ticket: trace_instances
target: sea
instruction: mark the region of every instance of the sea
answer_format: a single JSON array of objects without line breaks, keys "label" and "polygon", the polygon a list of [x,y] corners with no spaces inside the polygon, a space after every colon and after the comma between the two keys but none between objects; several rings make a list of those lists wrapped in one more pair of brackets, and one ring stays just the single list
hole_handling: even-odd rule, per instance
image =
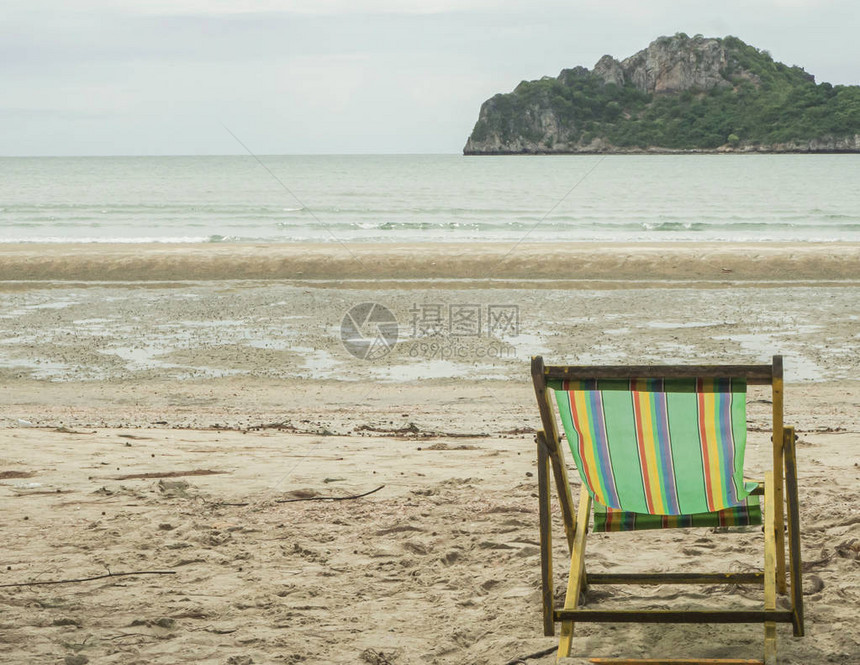
[{"label": "sea", "polygon": [[0,157],[0,242],[13,243],[276,243],[501,242],[860,241],[860,155],[598,155],[572,156],[348,155],[276,156],[228,156],[124,157]]}]

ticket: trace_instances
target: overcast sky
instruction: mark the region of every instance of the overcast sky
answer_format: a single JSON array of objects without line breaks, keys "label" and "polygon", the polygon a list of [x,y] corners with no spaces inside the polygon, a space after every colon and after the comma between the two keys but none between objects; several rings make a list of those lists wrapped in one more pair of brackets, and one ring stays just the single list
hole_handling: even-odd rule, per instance
[{"label": "overcast sky", "polygon": [[509,92],[519,83],[580,65],[591,68],[604,53],[622,59],[647,46],[655,37],[682,32],[712,36],[735,35],[788,64],[802,66],[820,82],[860,85],[860,3],[852,0],[200,0],[3,0],[0,10],[0,155],[236,154],[244,151],[224,127],[228,127],[257,154],[366,153],[459,153],[476,120],[481,103],[497,92]]}]

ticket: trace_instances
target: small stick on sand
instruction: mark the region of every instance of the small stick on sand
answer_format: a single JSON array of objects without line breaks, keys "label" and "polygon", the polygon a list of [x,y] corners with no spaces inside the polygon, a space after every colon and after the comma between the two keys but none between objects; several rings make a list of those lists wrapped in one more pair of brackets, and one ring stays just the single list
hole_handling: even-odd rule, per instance
[{"label": "small stick on sand", "polygon": [[[306,501],[337,501],[357,499],[370,495],[386,487],[383,485],[372,490],[361,494],[339,497],[332,496],[320,497],[303,497],[299,498],[275,500],[275,503],[284,503]],[[241,507],[251,505],[250,503],[246,502],[239,503],[219,502],[217,506],[236,506]]]},{"label": "small stick on sand", "polygon": [[327,497],[309,497],[288,499],[276,500],[275,503],[284,503],[306,501],[336,501],[356,499],[364,497],[374,493],[384,488],[386,486],[382,485],[370,491],[361,494],[339,497],[335,497],[331,496]]},{"label": "small stick on sand", "polygon": [[529,655],[516,658],[505,663],[505,665],[524,665],[526,660],[541,658],[557,651],[557,647],[555,646]]},{"label": "small stick on sand", "polygon": [[19,587],[39,585],[49,585],[58,584],[77,583],[107,578],[114,577],[141,575],[163,575],[176,574],[175,571],[135,571],[137,572],[111,573],[86,578],[70,579],[51,581],[38,581],[21,583],[5,584],[0,584],[0,588]]}]

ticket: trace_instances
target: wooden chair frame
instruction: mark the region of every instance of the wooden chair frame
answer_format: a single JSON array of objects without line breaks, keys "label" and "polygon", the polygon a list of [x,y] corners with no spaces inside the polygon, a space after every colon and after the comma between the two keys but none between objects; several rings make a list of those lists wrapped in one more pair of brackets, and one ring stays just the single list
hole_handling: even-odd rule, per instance
[{"label": "wooden chair frame", "polygon": [[[558,658],[569,656],[575,622],[712,623],[763,623],[765,633],[764,664],[776,663],[776,623],[792,623],[795,638],[804,635],[804,628],[796,462],[794,429],[783,425],[783,365],[781,356],[774,356],[771,365],[567,366],[545,366],[541,356],[532,358],[531,372],[543,427],[536,435],[538,468],[543,624],[545,636],[554,636],[556,623],[562,623]],[[631,377],[640,378],[743,378],[751,385],[770,385],[772,389],[772,420],[773,464],[754,494],[764,495],[764,514],[765,554],[763,571],[752,573],[688,573],[586,574],[585,550],[592,499],[583,483],[575,512],[552,396],[547,388],[547,381],[558,379],[581,380]],[[668,584],[756,584],[764,587],[764,608],[760,610],[599,610],[578,608],[580,597],[591,584]],[[564,607],[555,607],[553,593],[550,475],[554,478],[568,547],[571,557]],[[786,516],[788,528],[790,610],[777,610],[776,593],[787,594],[786,576],[785,533]]]}]

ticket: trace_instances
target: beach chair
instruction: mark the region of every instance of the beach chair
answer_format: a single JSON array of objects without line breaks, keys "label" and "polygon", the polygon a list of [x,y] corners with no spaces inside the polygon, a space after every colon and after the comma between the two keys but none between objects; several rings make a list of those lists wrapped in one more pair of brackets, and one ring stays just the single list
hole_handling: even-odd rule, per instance
[{"label": "beach chair", "polygon": [[[764,660],[628,660],[594,659],[590,662],[776,663],[776,624],[791,623],[796,638],[804,634],[797,486],[794,429],[783,425],[783,358],[775,356],[771,365],[607,366],[545,366],[542,357],[533,357],[531,371],[543,428],[537,436],[543,620],[544,634],[551,637],[561,623],[558,658],[570,655],[575,622],[711,623],[720,624],[761,623],[764,628]],[[585,562],[586,541],[592,515],[591,530],[607,532],[646,529],[734,526],[764,524],[764,566],[760,572],[587,573]],[[591,586],[604,584],[715,584],[763,586],[764,603],[762,609],[606,610],[579,607]],[[772,390],[772,465],[760,483],[743,479],[743,462],[746,439],[746,385],[770,385]],[[563,607],[555,607],[553,593],[550,476],[555,484],[570,557],[570,570]],[[578,507],[574,507],[556,416],[556,408],[582,483]],[[787,594],[789,609],[777,609],[777,594]],[[789,587],[786,583],[786,510],[788,533]]]}]

